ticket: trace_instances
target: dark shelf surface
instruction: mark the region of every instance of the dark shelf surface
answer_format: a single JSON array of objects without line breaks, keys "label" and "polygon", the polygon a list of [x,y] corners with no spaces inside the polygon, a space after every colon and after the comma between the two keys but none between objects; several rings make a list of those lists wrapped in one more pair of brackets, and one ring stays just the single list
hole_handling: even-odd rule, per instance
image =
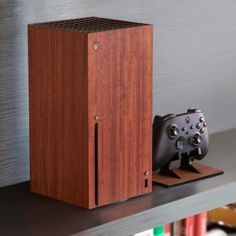
[{"label": "dark shelf surface", "polygon": [[29,192],[29,183],[24,183],[11,186],[0,189],[0,235],[35,236],[40,235],[49,236],[55,235],[59,236],[70,235],[89,235],[93,236],[98,235],[106,236],[115,235],[130,235],[153,227],[157,225],[163,224],[178,220],[185,217],[218,207],[229,203],[236,202],[236,129],[211,135],[210,140],[210,150],[207,156],[202,162],[215,167],[221,168],[225,171],[224,175],[209,178],[171,188],[165,188],[155,184],[153,186],[153,192],[149,194],[119,203],[93,210],[87,210],[38,195]]}]

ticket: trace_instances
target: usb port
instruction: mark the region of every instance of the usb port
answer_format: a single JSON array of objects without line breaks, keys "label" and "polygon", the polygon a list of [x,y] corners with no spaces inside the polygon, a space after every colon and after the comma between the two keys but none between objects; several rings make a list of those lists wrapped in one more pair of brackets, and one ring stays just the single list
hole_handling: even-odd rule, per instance
[{"label": "usb port", "polygon": [[145,179],[144,183],[144,187],[147,188],[148,188],[148,179]]}]

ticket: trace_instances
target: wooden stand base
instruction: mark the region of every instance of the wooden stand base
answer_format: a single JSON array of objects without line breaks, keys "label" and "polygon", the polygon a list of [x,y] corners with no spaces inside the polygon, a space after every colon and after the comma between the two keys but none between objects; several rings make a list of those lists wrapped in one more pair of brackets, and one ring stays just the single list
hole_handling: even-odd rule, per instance
[{"label": "wooden stand base", "polygon": [[175,172],[180,178],[176,178],[165,175],[161,175],[158,173],[153,173],[152,180],[152,181],[165,186],[166,187],[171,187],[189,182],[195,181],[201,179],[210,177],[222,174],[225,172],[223,170],[217,169],[203,164],[197,163],[193,163],[195,164],[191,164],[201,173],[196,173],[181,169],[176,169]]}]

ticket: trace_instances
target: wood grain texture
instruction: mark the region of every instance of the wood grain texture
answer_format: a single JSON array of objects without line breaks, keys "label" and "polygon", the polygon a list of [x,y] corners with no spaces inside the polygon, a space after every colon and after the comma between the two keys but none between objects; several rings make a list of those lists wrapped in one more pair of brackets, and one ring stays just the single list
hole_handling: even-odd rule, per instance
[{"label": "wood grain texture", "polygon": [[[29,62],[30,74],[29,78],[30,104],[30,146],[31,190],[35,192],[87,208],[93,208],[97,205],[101,206],[151,192],[152,150],[151,132],[152,128],[152,25],[123,27],[122,23],[116,23],[122,29],[103,31],[92,33],[81,33],[84,29],[84,23],[74,22],[76,21],[29,25]],[[103,19],[83,19],[88,24],[95,25]],[[115,22],[105,20],[108,27],[114,28]],[[93,45],[95,41],[99,42],[99,50],[94,50]],[[96,122],[98,126],[97,142],[95,140],[95,126]],[[95,141],[97,145],[97,155],[95,148]],[[104,30],[96,27],[93,30]],[[94,116],[99,116],[95,121]]]},{"label": "wood grain texture", "polygon": [[[49,29],[44,29],[40,32],[36,29],[32,29],[29,27],[29,97],[30,105],[29,103],[30,117],[30,154],[32,158],[31,161],[35,164],[31,166],[32,190],[42,191],[46,194],[50,192],[50,185],[51,175],[50,171],[51,167],[52,139],[52,85],[51,76],[53,68],[51,66],[51,61],[52,41],[50,36],[51,32]],[[48,161],[42,161],[44,157]]]},{"label": "wood grain texture", "polygon": [[30,71],[29,75],[30,115],[30,156],[31,190],[35,192],[89,208],[89,189],[88,177],[90,174],[88,166],[88,134],[87,130],[88,116],[87,94],[88,90],[87,85],[87,35],[79,33],[69,32],[47,28],[31,26],[29,28],[29,65]]},{"label": "wood grain texture", "polygon": [[[90,134],[93,134],[94,124],[94,115],[98,116],[98,159],[98,204],[102,205],[122,200],[142,194],[150,192],[152,187],[151,185],[152,141],[151,135],[152,123],[152,26],[149,25],[117,30],[89,34],[88,44],[89,56],[89,89]],[[92,46],[95,41],[99,42],[100,46],[98,50],[93,50]],[[144,186],[145,178],[149,183],[149,187]],[[146,172],[150,172],[148,176],[143,175]],[[91,139],[89,147],[93,146]]]},{"label": "wood grain texture", "polygon": [[51,194],[53,196],[64,201],[74,203],[81,206],[87,207],[91,207],[89,200],[89,177],[93,174],[89,171],[88,154],[88,103],[87,99],[88,93],[87,70],[87,35],[71,32],[64,32],[56,29],[53,36],[54,46],[52,65],[54,72],[52,76],[53,85],[52,118],[53,126],[52,130],[53,136],[52,140],[53,152],[50,157],[54,159],[53,168],[53,172],[55,176],[53,177],[52,188],[55,184],[56,188]]},{"label": "wood grain texture", "polygon": [[13,236],[17,235],[32,236],[47,236],[56,235],[65,236],[69,235],[88,236],[112,236],[110,235],[121,236],[131,235],[152,228],[158,225],[169,223],[189,216],[234,202],[236,194],[236,167],[235,156],[236,148],[235,144],[236,134],[236,130],[233,130],[216,134],[210,136],[211,144],[211,148],[203,162],[224,170],[226,174],[202,180],[171,188],[165,188],[156,184],[153,185],[153,192],[118,204],[114,204],[91,210],[82,209],[72,205],[57,201],[31,193],[29,187],[29,183],[20,184],[0,189],[0,207],[1,211],[0,218],[1,225],[0,230],[0,235],[4,235]]}]

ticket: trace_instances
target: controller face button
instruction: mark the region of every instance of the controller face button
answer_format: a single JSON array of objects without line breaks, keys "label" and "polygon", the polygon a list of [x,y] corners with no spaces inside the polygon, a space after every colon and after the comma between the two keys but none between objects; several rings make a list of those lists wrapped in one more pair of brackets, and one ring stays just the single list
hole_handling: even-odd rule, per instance
[{"label": "controller face button", "polygon": [[204,118],[201,116],[199,119],[199,120],[201,123],[204,122]]},{"label": "controller face button", "polygon": [[175,138],[178,136],[179,132],[179,128],[175,125],[171,125],[170,129],[169,130],[169,137],[174,139]]},{"label": "controller face button", "polygon": [[200,134],[201,132],[202,134],[205,132],[205,128],[202,127],[200,130]]},{"label": "controller face button", "polygon": [[190,117],[188,116],[186,116],[185,121],[187,123],[191,122],[190,121]]},{"label": "controller face button", "polygon": [[192,143],[195,145],[197,145],[201,144],[202,140],[202,136],[201,138],[200,134],[195,134],[192,139]]},{"label": "controller face button", "polygon": [[186,127],[182,127],[182,131],[186,131]]},{"label": "controller face button", "polygon": [[194,126],[192,125],[191,124],[190,129],[194,129]]},{"label": "controller face button", "polygon": [[[197,123],[196,126],[197,129],[200,129],[202,125],[200,124],[202,123]],[[204,124],[203,123],[203,125],[204,125]]]},{"label": "controller face button", "polygon": [[205,120],[203,123],[204,128],[205,127],[207,127],[207,122]]},{"label": "controller face button", "polygon": [[182,136],[178,138],[176,142],[176,146],[177,150],[183,150],[184,148],[185,140],[186,139]]}]

